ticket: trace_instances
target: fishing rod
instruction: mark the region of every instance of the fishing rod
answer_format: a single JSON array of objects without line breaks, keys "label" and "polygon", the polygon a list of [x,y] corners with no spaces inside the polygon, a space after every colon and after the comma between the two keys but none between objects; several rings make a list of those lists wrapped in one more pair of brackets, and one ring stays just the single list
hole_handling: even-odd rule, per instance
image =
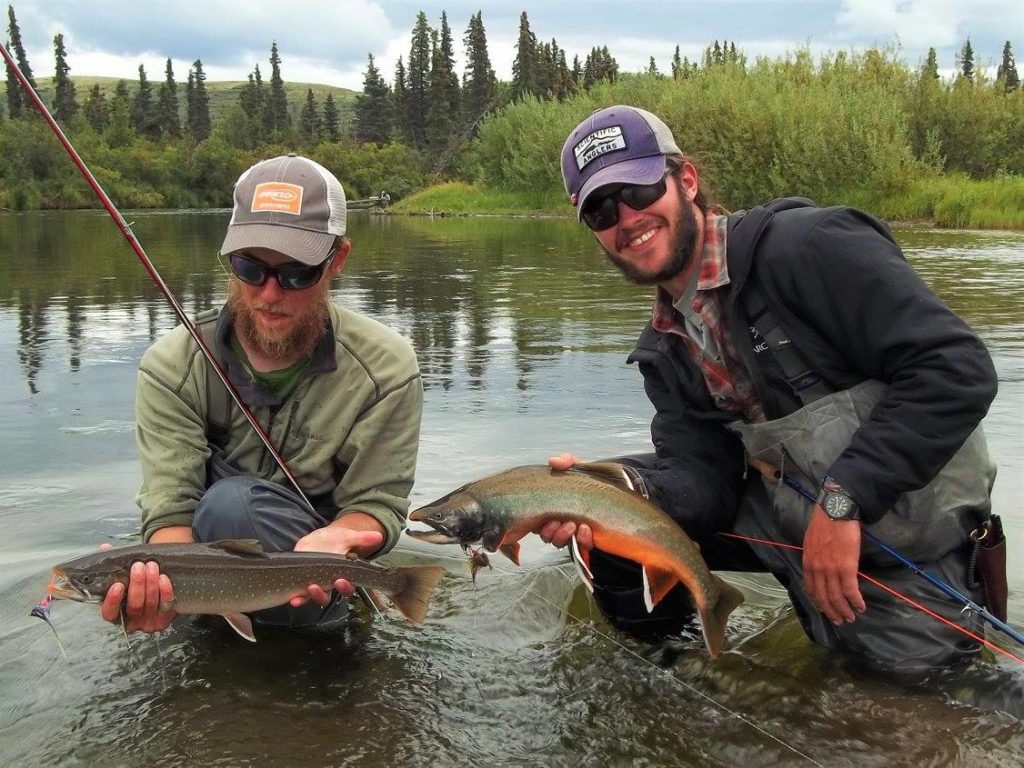
[{"label": "fishing rod", "polygon": [[[963,605],[962,610],[974,613],[994,627],[1019,643],[1024,644],[1024,635],[994,615],[987,609],[974,601],[943,580],[925,570],[890,545],[862,526],[862,534],[870,541],[902,564],[937,588],[955,601]],[[767,464],[756,459],[751,459],[747,462],[765,478],[777,482],[781,481],[813,504],[817,504],[817,497],[786,475]]]},{"label": "fishing rod", "polygon": [[[269,436],[243,401],[237,390],[193,323],[162,278],[124,218],[89,169],[18,66],[5,45],[0,42],[0,52],[7,65],[9,73],[16,77],[22,89],[58,139],[76,167],[119,229],[145,269],[201,351],[232,399],[290,483],[301,500],[311,512],[315,510],[286,461],[273,444]],[[381,612],[360,587],[356,589],[367,604],[372,606],[380,617]]]},{"label": "fishing rod", "polygon": [[313,508],[287,463],[274,446],[269,436],[244,403],[222,367],[198,331],[195,325],[168,287],[127,223],[61,129],[30,83],[18,67],[5,45],[0,44],[0,52],[7,64],[9,72],[16,77],[22,88],[58,139],[69,156],[122,234],[180,321],[194,340],[233,400],[292,485],[303,502],[312,510]]}]

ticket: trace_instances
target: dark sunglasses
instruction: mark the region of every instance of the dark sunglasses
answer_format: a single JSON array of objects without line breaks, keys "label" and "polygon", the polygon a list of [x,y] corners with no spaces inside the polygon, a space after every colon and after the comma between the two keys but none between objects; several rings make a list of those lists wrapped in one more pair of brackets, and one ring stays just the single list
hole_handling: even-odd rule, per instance
[{"label": "dark sunglasses", "polygon": [[254,286],[263,286],[272,274],[281,288],[287,290],[303,290],[311,287],[319,282],[333,255],[333,251],[323,262],[314,266],[292,263],[277,267],[272,267],[240,254],[229,254],[229,262],[232,273],[241,281]]},{"label": "dark sunglasses", "polygon": [[669,168],[659,181],[647,185],[633,184],[611,185],[589,196],[580,217],[591,230],[597,232],[606,230],[616,225],[619,221],[619,203],[622,202],[634,210],[643,210],[659,200],[667,191],[666,178],[676,172],[676,168]]}]

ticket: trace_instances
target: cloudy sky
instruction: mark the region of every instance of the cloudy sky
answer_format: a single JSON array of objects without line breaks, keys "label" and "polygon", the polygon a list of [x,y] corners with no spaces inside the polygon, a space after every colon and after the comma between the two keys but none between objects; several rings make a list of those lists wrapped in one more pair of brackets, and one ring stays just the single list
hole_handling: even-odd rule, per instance
[{"label": "cloudy sky", "polygon": [[460,54],[469,16],[481,9],[493,65],[500,79],[510,79],[520,13],[526,10],[533,33],[543,42],[555,38],[571,59],[577,53],[582,61],[593,46],[607,45],[623,71],[645,70],[652,55],[661,70],[667,72],[676,44],[683,55],[695,60],[714,39],[730,39],[750,58],[763,55],[775,57],[805,45],[816,54],[841,50],[860,50],[873,45],[894,45],[905,62],[917,66],[932,46],[937,49],[941,69],[950,70],[965,39],[970,38],[979,66],[998,64],[1004,42],[1009,39],[1024,70],[1024,0],[718,0],[714,2],[671,1],[525,0],[515,4],[491,2],[371,2],[367,0],[297,0],[286,5],[255,0],[156,0],[12,0],[32,68],[36,76],[53,76],[53,34],[63,32],[72,74],[137,78],[138,64],[144,64],[150,80],[161,79],[167,57],[171,57],[177,79],[182,82],[192,61],[202,59],[209,80],[243,80],[258,62],[267,77],[270,42],[276,40],[282,60],[282,74],[287,81],[325,83],[361,90],[368,52],[373,54],[386,79],[391,79],[398,56],[408,57],[410,31],[418,11],[425,11],[432,26],[439,27],[442,10],[447,12]]}]

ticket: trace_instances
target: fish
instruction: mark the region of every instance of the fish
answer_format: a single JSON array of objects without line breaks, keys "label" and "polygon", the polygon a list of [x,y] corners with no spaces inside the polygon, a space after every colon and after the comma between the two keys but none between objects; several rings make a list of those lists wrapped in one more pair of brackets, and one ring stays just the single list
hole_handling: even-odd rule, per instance
[{"label": "fish", "polygon": [[[698,547],[663,510],[634,489],[622,465],[614,462],[585,462],[567,471],[554,470],[546,465],[524,465],[467,484],[432,503],[418,508],[408,515],[411,521],[426,523],[430,530],[406,529],[406,533],[416,539],[439,544],[457,543],[465,547],[478,542],[489,552],[500,551],[518,565],[521,539],[551,518],[585,524],[592,528],[594,548],[638,562],[642,566],[645,600],[649,612],[679,582],[690,592],[699,617],[705,644],[712,659],[718,657],[723,649],[728,616],[745,598],[739,590],[709,571]],[[590,574],[580,570],[585,582]]]},{"label": "fish", "polygon": [[307,594],[307,585],[315,583],[327,587],[340,578],[366,590],[378,608],[386,607],[383,594],[415,625],[423,622],[433,591],[444,573],[442,566],[428,565],[387,568],[374,563],[331,553],[305,552],[265,552],[259,541],[252,539],[235,539],[204,543],[141,544],[99,551],[54,566],[52,594],[57,598],[87,603],[100,603],[114,583],[128,584],[131,565],[135,562],[156,562],[173,584],[174,598],[171,604],[163,607],[181,614],[213,614],[223,616],[232,628],[245,639],[255,642],[251,620],[244,614],[288,603],[291,598]]}]

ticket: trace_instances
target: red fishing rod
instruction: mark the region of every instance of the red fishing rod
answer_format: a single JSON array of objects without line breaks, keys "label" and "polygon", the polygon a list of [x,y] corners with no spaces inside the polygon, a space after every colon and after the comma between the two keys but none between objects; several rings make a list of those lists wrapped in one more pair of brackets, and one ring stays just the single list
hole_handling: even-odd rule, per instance
[{"label": "red fishing rod", "polygon": [[21,71],[5,46],[0,43],[0,54],[6,62],[9,73],[16,77],[22,88],[58,139],[81,174],[98,198],[180,321],[200,348],[203,355],[214,370],[232,398],[294,488],[298,495],[310,510],[314,509],[288,465],[272,443],[270,438],[242,400],[226,373],[196,328],[194,324],[170,290],[147,255],[128,224],[105,192],[61,129],[30,83]]}]

